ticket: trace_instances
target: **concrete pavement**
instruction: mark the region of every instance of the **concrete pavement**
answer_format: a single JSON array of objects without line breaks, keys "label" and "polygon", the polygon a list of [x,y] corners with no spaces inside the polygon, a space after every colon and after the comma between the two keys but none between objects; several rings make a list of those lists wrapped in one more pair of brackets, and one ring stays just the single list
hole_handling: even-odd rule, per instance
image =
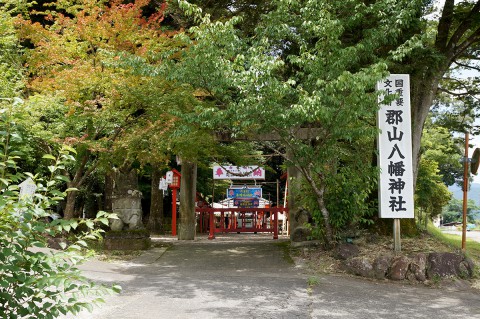
[{"label": "concrete pavement", "polygon": [[380,282],[348,277],[324,275],[316,277],[316,285],[309,288],[308,283],[310,276],[302,266],[292,264],[284,254],[284,249],[269,236],[257,235],[232,234],[209,241],[202,238],[195,241],[170,241],[173,245],[170,249],[154,248],[133,261],[110,263],[92,261],[83,266],[85,275],[97,281],[120,284],[124,289],[120,295],[107,297],[107,302],[92,313],[85,312],[70,318],[88,319],[211,318],[369,318],[480,318],[480,295],[477,291],[467,290],[459,291],[435,289],[389,282]]},{"label": "concrete pavement", "polygon": [[[480,242],[480,231],[467,231],[466,234],[466,239],[469,240],[471,240],[470,239],[475,241]],[[461,239],[462,233],[461,231],[451,230],[442,230],[442,232],[449,234],[458,235]]]}]

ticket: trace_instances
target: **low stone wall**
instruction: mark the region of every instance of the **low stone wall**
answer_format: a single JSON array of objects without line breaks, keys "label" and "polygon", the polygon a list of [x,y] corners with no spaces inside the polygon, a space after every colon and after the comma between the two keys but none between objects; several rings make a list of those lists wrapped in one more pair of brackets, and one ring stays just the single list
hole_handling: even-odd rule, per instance
[{"label": "low stone wall", "polygon": [[399,280],[406,280],[423,282],[429,279],[433,279],[447,277],[458,277],[464,279],[471,278],[473,274],[474,264],[470,259],[461,254],[453,253],[418,253],[411,256],[407,256],[400,254],[382,254],[375,257],[371,257],[359,256],[359,248],[352,244],[342,244],[336,247],[334,255],[336,259],[342,260],[342,265],[347,272],[356,275],[369,278]]},{"label": "low stone wall", "polygon": [[106,232],[104,240],[104,249],[109,250],[145,250],[149,248],[151,244],[149,233],[145,230],[125,230],[123,231],[112,231]]}]

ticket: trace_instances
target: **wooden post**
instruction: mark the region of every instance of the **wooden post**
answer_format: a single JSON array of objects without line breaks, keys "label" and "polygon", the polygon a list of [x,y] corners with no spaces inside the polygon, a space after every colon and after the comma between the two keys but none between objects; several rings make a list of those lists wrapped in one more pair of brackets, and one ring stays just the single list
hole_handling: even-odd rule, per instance
[{"label": "wooden post", "polygon": [[468,186],[469,182],[468,177],[469,179],[468,173],[469,175],[468,168],[468,158],[469,136],[469,132],[465,133],[465,149],[464,166],[464,170],[463,193],[463,213],[462,236],[462,251],[465,252],[466,248],[466,236],[467,216],[468,193]]},{"label": "wooden post", "polygon": [[393,225],[394,229],[394,248],[395,252],[400,252],[401,250],[401,239],[400,224],[400,220],[401,219],[397,218],[392,221],[394,221]]}]

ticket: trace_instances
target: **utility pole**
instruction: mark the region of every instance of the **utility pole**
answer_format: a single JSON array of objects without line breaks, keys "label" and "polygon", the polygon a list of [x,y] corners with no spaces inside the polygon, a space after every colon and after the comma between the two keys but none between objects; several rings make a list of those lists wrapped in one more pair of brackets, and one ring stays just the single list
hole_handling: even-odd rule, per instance
[{"label": "utility pole", "polygon": [[468,177],[469,171],[468,173],[469,162],[468,154],[469,140],[469,134],[467,131],[465,134],[465,155],[463,163],[464,163],[464,169],[463,192],[463,213],[462,236],[462,251],[465,252],[466,248],[466,237],[467,215],[468,192]]}]

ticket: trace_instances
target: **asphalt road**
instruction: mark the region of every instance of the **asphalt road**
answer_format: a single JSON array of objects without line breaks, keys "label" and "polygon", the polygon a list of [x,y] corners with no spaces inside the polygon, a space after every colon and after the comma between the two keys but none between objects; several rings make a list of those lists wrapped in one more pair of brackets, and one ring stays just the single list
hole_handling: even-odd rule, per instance
[{"label": "asphalt road", "polygon": [[[466,235],[467,240],[470,239],[475,241],[480,242],[480,231],[468,231],[467,230]],[[460,236],[460,237],[462,236],[462,232],[460,231],[442,230],[442,232],[450,234],[454,234]]]},{"label": "asphalt road", "polygon": [[[374,281],[349,277],[324,275],[313,278],[301,266],[292,264],[284,255],[284,250],[272,240],[262,237],[253,240],[249,237],[238,236],[233,239],[209,241],[175,242],[171,249],[155,248],[132,262],[110,263],[92,261],[83,266],[85,275],[97,281],[108,283],[118,283],[124,288],[121,294],[105,298],[107,302],[92,313],[83,313],[69,318],[88,319],[210,318],[214,319],[221,318],[353,318],[357,319],[390,318],[480,318],[480,294],[478,290],[462,289],[432,289],[423,286]],[[315,285],[309,288],[308,281],[315,281]]]}]

